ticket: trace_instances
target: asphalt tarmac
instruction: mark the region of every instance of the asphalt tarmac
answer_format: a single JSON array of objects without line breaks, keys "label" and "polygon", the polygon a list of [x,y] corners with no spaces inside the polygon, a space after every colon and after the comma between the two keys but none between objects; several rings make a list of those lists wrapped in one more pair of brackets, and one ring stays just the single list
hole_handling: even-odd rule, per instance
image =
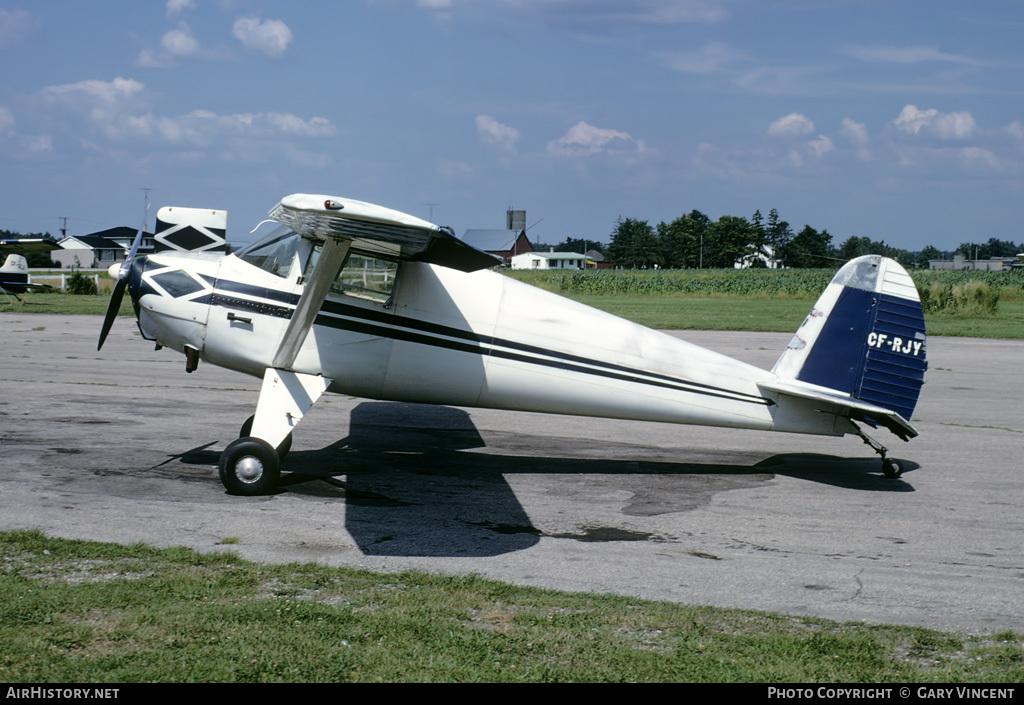
[{"label": "asphalt tarmac", "polygon": [[[259,380],[204,364],[186,375],[182,355],[141,340],[131,319],[119,319],[102,352],[96,353],[99,316],[0,315],[5,352],[0,361],[0,529],[33,528],[61,537],[234,551],[247,559],[269,562],[313,561],[388,571],[415,569],[451,574],[477,574],[518,584],[857,621],[918,625],[965,632],[1024,631],[1024,405],[1020,374],[1024,341],[935,338],[928,340],[929,373],[913,422],[922,435],[906,444],[882,429],[875,434],[908,469],[898,481],[883,478],[878,458],[861,440],[380,402],[330,395],[319,401],[297,430],[279,494],[255,498],[227,496],[217,477],[218,456],[255,408]],[[684,331],[678,336],[760,366],[771,367],[790,334]]]}]

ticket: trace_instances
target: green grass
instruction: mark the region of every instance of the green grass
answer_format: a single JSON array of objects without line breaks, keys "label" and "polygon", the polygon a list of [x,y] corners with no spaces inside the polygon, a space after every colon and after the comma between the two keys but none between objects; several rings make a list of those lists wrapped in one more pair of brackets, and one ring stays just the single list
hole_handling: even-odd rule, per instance
[{"label": "green grass", "polygon": [[[661,295],[571,295],[572,299],[652,328],[702,330],[736,330],[794,332],[810,311],[815,298],[786,298]],[[1000,302],[997,315],[987,317],[974,317],[944,313],[931,313],[924,315],[928,336],[963,336],[989,338],[1024,338],[1024,302]]]},{"label": "green grass", "polygon": [[[72,315],[83,314],[104,315],[109,299],[109,289],[97,295],[74,295],[57,292],[39,293],[21,294],[22,302],[12,298],[0,297],[0,313],[36,313]],[[119,315],[134,315],[130,297],[125,295],[119,310]]]},{"label": "green grass", "polygon": [[[660,294],[569,294],[569,298],[653,328],[703,330],[740,330],[794,332],[813,306],[816,296],[751,296]],[[927,333],[934,336],[964,336],[988,338],[1024,338],[1024,301],[1001,300],[994,316],[968,316],[945,313],[930,313],[925,316]],[[57,293],[33,293],[25,296],[23,302],[0,299],[0,313],[104,314],[107,305],[108,295],[80,296]],[[130,299],[126,296],[120,308],[119,315],[133,315]]]},{"label": "green grass", "polygon": [[446,577],[408,572],[390,575],[310,564],[257,565],[229,553],[203,555],[182,548],[160,549],[48,538],[37,532],[0,532],[0,682],[340,682],[344,681],[433,682],[913,682],[1020,682],[1024,676],[1024,638],[1011,632],[980,638],[906,627],[871,626],[742,611],[692,607],[622,597],[564,593],[512,586],[475,577]]}]

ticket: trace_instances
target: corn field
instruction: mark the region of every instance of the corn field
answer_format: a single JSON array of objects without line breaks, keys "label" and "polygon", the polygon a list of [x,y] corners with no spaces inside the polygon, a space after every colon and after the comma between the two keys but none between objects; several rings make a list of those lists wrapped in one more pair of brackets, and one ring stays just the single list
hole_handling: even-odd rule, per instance
[{"label": "corn field", "polygon": [[[647,295],[795,297],[815,299],[825,288],[835,274],[835,269],[724,269],[706,270],[582,270],[547,272],[518,271],[506,273],[520,280],[554,292],[570,295]],[[1024,301],[1024,271],[949,271],[913,270],[911,274],[926,306],[937,306],[944,310],[950,301],[963,300],[965,295],[973,301],[991,300]]]}]

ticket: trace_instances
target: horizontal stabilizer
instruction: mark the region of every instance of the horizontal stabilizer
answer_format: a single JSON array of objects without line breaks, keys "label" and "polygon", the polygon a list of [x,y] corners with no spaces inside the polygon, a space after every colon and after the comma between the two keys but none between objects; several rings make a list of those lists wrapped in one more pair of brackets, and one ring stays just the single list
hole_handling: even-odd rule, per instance
[{"label": "horizontal stabilizer", "polygon": [[425,262],[468,272],[489,268],[501,263],[500,259],[479,250],[456,238],[450,229],[440,227],[411,215],[365,202],[322,195],[294,194],[283,199],[271,212],[270,217],[305,237],[322,241],[328,238],[350,241],[353,249],[390,256],[398,259]]},{"label": "horizontal stabilizer", "polygon": [[873,426],[883,425],[905,441],[918,435],[917,430],[905,419],[895,411],[826,390],[815,389],[802,385],[781,380],[773,383],[758,383],[763,392],[798,398],[805,405],[809,404],[816,411],[863,422]]}]

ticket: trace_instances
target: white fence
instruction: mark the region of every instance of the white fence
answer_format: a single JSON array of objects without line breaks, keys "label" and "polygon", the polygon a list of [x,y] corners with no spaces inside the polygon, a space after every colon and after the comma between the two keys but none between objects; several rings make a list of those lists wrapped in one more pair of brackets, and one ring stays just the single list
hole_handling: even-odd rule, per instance
[{"label": "white fence", "polygon": [[[73,273],[34,274],[30,272],[28,279],[30,283],[43,284],[47,284],[63,291],[67,290],[68,282]],[[98,290],[100,286],[100,274],[96,273],[78,272],[95,283]]]}]

